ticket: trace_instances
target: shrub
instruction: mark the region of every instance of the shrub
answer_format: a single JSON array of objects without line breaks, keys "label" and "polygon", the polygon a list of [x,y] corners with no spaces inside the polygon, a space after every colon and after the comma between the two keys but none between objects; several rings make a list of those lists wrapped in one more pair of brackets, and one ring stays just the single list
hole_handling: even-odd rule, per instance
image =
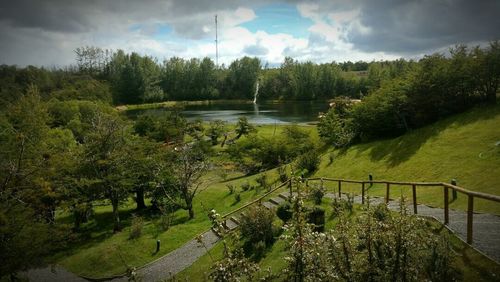
[{"label": "shrub", "polygon": [[274,228],[273,230],[274,213],[262,206],[250,208],[246,213],[242,215],[241,219],[240,228],[241,237],[248,243],[253,244],[262,241],[268,246],[273,242],[274,238]]},{"label": "shrub", "polygon": [[241,185],[242,191],[247,191],[251,189],[251,186],[249,182],[248,181],[246,182]]},{"label": "shrub", "polygon": [[259,184],[261,188],[268,189],[268,191],[271,186],[268,182],[267,178],[267,174],[263,173],[256,179],[257,184]]},{"label": "shrub", "polygon": [[288,180],[288,176],[286,170],[286,166],[281,166],[276,170],[278,170],[279,178],[282,183]]},{"label": "shrub", "polygon": [[293,212],[291,206],[288,202],[286,202],[279,205],[276,211],[276,215],[284,222],[288,222],[292,217],[293,216]]},{"label": "shrub", "polygon": [[227,184],[226,186],[228,189],[229,190],[229,194],[233,194],[235,190],[235,186],[232,184]]},{"label": "shrub", "polygon": [[235,199],[236,204],[237,203],[241,201],[241,194],[239,193],[237,193],[234,195]]},{"label": "shrub", "polygon": [[347,196],[347,200],[338,198],[333,198],[332,203],[332,217],[336,217],[340,216],[344,213],[347,212],[352,213],[353,207],[353,197],[351,197],[349,193]]},{"label": "shrub", "polygon": [[322,232],[324,231],[325,219],[325,210],[319,207],[315,207],[308,213],[307,218],[308,223],[310,223],[314,225],[313,230],[316,232]]},{"label": "shrub", "polygon": [[310,193],[310,197],[316,205],[320,205],[325,194],[325,189],[321,186],[315,186],[311,189]]},{"label": "shrub", "polygon": [[329,155],[329,164],[332,164],[335,158],[335,155],[332,151]]},{"label": "shrub", "polygon": [[129,239],[135,239],[139,238],[142,234],[142,232],[144,224],[143,218],[139,216],[133,215],[131,225]]},{"label": "shrub", "polygon": [[299,171],[306,170],[309,174],[314,172],[315,171],[316,171],[319,166],[321,159],[319,153],[314,150],[310,152],[302,155],[298,158],[297,162],[297,166]]}]

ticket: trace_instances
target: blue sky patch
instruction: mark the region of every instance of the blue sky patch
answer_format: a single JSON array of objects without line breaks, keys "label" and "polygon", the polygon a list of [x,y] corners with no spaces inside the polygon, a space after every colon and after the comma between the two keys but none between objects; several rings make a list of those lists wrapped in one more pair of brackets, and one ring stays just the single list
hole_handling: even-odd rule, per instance
[{"label": "blue sky patch", "polygon": [[307,38],[309,34],[308,28],[313,25],[313,21],[302,17],[295,6],[288,4],[280,3],[260,7],[255,10],[256,18],[252,21],[244,23],[240,25],[252,32],[256,32],[261,30],[271,34],[283,33],[290,34],[295,37],[300,38]]}]

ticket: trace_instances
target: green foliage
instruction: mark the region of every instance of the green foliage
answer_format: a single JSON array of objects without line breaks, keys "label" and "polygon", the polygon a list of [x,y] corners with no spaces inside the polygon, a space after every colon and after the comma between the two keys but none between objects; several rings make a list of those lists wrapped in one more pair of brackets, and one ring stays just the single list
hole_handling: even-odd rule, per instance
[{"label": "green foliage", "polygon": [[248,119],[244,116],[241,117],[240,116],[236,125],[235,131],[237,134],[236,139],[238,139],[242,136],[244,135],[248,135],[250,133],[255,130],[253,126],[248,122]]},{"label": "green foliage", "polygon": [[323,186],[319,185],[314,185],[311,189],[309,193],[310,198],[313,200],[314,204],[319,205],[322,203],[322,200],[325,194],[325,190]]},{"label": "green foliage", "polygon": [[291,205],[287,202],[285,202],[281,204],[277,207],[276,214],[283,222],[287,222],[291,219],[293,214]]},{"label": "green foliage", "polygon": [[270,190],[271,186],[271,185],[268,180],[268,177],[266,173],[262,173],[256,180],[257,184],[262,188],[267,189],[265,190]]},{"label": "green foliage", "polygon": [[235,192],[236,188],[233,184],[227,184],[226,186],[229,192],[229,194],[233,194]]},{"label": "green foliage", "polygon": [[288,175],[286,170],[286,166],[282,165],[277,168],[279,176],[279,179],[282,183],[288,180]]},{"label": "green foliage", "polygon": [[324,231],[325,219],[325,211],[322,207],[314,206],[307,214],[307,222],[313,225],[312,229],[316,232],[322,232]]},{"label": "green foliage", "polygon": [[[135,122],[134,129],[138,135],[147,137],[153,140],[160,142],[171,143],[169,142],[179,143],[183,141],[185,133],[188,131],[188,124],[184,117],[183,118],[177,110],[165,111],[160,115],[149,115],[147,114],[139,116]],[[192,128],[194,132],[196,128]]]},{"label": "green foliage", "polygon": [[235,203],[239,203],[241,200],[241,195],[238,191],[238,193],[234,194]]},{"label": "green foliage", "polygon": [[246,244],[252,245],[262,241],[268,247],[274,240],[274,231],[273,223],[275,214],[273,212],[262,206],[249,208],[241,217],[240,228],[240,233],[242,238]]},{"label": "green foliage", "polygon": [[[304,219],[302,202],[299,198],[295,203],[294,219],[288,226],[289,233],[282,236],[287,242],[288,255],[284,259],[289,263],[284,271],[287,280],[304,281],[335,281],[339,279],[344,281],[416,281],[428,279],[436,279],[442,281],[452,281],[460,277],[456,270],[451,266],[452,259],[447,238],[435,233],[426,226],[424,219],[408,216],[403,208],[399,213],[388,213],[384,219],[380,220],[374,214],[373,209],[368,209],[351,221],[345,213],[340,214],[339,222],[335,228],[324,233],[314,232]],[[318,210],[318,222],[321,217]]]},{"label": "green foliage", "polygon": [[139,238],[142,234],[144,226],[144,222],[143,218],[139,216],[133,215],[130,230],[129,239],[135,239]]},{"label": "green foliage", "polygon": [[297,162],[297,168],[301,171],[306,171],[307,174],[311,174],[318,169],[321,159],[321,157],[318,151],[314,150],[312,151],[304,154],[298,157]]},{"label": "green foliage", "polygon": [[209,126],[207,130],[207,136],[209,136],[213,145],[217,145],[218,144],[218,140],[225,132],[225,122],[221,120],[215,120],[209,122]]}]

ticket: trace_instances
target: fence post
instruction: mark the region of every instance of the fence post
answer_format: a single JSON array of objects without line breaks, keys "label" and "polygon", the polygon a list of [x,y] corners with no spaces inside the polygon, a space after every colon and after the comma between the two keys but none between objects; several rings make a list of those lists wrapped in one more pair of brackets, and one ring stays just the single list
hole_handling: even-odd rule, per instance
[{"label": "fence post", "polygon": [[449,221],[449,205],[448,192],[448,188],[447,186],[443,186],[444,192],[444,224],[447,225],[448,225]]},{"label": "fence post", "polygon": [[417,214],[417,202],[416,189],[416,185],[414,184],[412,184],[412,190],[413,198],[413,202],[414,214]]},{"label": "fence post", "polygon": [[362,182],[362,204],[366,203],[365,202],[365,182]]},{"label": "fence post", "polygon": [[472,244],[473,242],[473,218],[474,200],[472,195],[468,195],[468,200],[467,219],[467,242],[468,244]]},{"label": "fence post", "polygon": [[386,194],[385,203],[387,204],[389,203],[390,189],[390,183],[386,183]]},{"label": "fence post", "polygon": [[373,183],[372,184],[373,179],[373,175],[370,173],[369,175],[370,187],[372,187]]},{"label": "fence post", "polygon": [[338,195],[340,199],[341,197],[341,180],[339,180],[338,183]]},{"label": "fence post", "polygon": [[[452,191],[452,200],[456,200],[457,198],[457,192],[454,188]],[[457,184],[457,183],[456,179],[452,179],[451,181],[451,185],[452,185],[456,186]]]}]

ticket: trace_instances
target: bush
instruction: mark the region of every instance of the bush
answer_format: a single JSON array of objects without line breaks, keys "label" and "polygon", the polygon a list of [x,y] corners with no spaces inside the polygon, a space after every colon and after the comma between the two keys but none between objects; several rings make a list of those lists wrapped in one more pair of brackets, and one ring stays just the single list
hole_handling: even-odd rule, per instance
[{"label": "bush", "polygon": [[246,213],[242,215],[241,219],[240,228],[240,233],[243,240],[250,244],[254,244],[263,241],[268,247],[274,240],[274,232],[273,223],[275,214],[266,208],[261,206],[257,206],[249,209]]},{"label": "bush", "polygon": [[135,239],[139,238],[142,234],[142,232],[144,224],[143,218],[139,216],[133,215],[131,225],[129,237],[129,239]]},{"label": "bush", "polygon": [[313,231],[317,232],[322,232],[324,231],[325,219],[325,210],[319,207],[315,207],[308,213],[307,218],[308,223],[310,223],[314,225]]},{"label": "bush", "polygon": [[235,203],[237,203],[241,201],[241,194],[240,193],[236,193],[234,196],[235,200]]},{"label": "bush", "polygon": [[228,189],[229,190],[229,194],[233,194],[235,190],[235,186],[232,184],[227,184],[226,186]]},{"label": "bush", "polygon": [[311,151],[311,152],[304,154],[300,156],[299,157],[297,161],[297,166],[299,170],[299,171],[306,170],[309,175],[318,169],[321,159],[319,153],[315,150]]},{"label": "bush", "polygon": [[286,202],[279,205],[276,211],[276,215],[284,222],[288,222],[292,217],[293,216],[293,212],[291,206],[288,202]]},{"label": "bush", "polygon": [[262,173],[256,180],[257,184],[258,184],[263,188],[269,190],[271,186],[270,185],[268,182],[267,177],[268,176],[264,173]]},{"label": "bush", "polygon": [[348,211],[350,213],[352,212],[353,208],[353,197],[351,197],[349,193],[347,196],[348,199],[346,200],[338,198],[333,198],[332,203],[332,217],[337,217]]},{"label": "bush", "polygon": [[310,192],[310,197],[316,205],[320,205],[325,194],[325,189],[321,186],[314,186]]},{"label": "bush", "polygon": [[252,187],[248,181],[246,182],[241,185],[242,191],[247,191],[251,189]]},{"label": "bush", "polygon": [[277,171],[278,169],[279,178],[282,183],[288,180],[288,176],[286,170],[286,166],[282,165],[284,166],[282,166],[278,167]]}]

